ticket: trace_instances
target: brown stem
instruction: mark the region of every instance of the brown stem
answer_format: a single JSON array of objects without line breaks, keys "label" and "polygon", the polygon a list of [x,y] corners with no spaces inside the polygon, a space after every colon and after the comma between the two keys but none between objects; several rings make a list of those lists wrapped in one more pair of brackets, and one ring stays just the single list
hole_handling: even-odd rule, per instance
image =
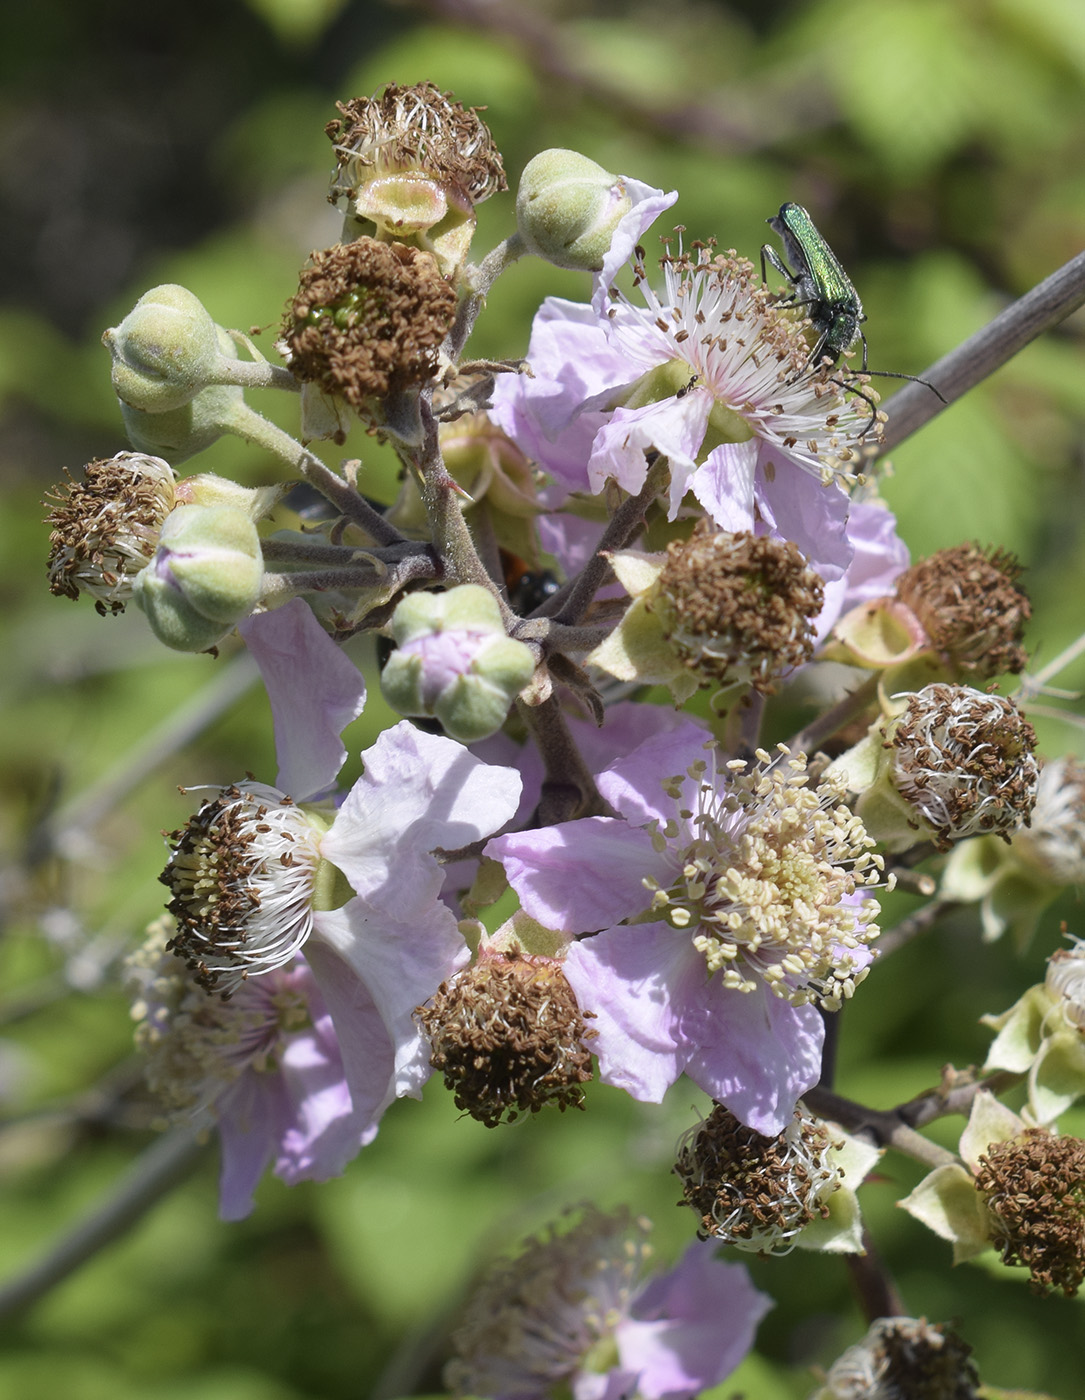
[{"label": "brown stem", "polygon": [[847,694],[839,701],[786,741],[788,747],[793,753],[800,752],[812,754],[825,742],[847,725],[862,715],[877,698],[878,675],[876,672]]},{"label": "brown stem", "polygon": [[593,555],[576,578],[572,579],[530,614],[531,618],[549,616],[565,624],[574,625],[579,623],[598,590],[607,580],[610,570],[609,561],[604,557],[605,553],[626,548],[641,530],[646,512],[661,488],[668,470],[666,459],[657,456],[649,467],[644,484],[638,493],[622,502],[609,521]]},{"label": "brown stem", "polygon": [[533,735],[544,763],[545,775],[535,825],[544,826],[592,815],[611,814],[611,810],[599,793],[594,780],[570,732],[565,718],[555,697],[551,697],[539,706],[530,706],[518,700],[516,708]]},{"label": "brown stem", "polygon": [[876,1250],[868,1231],[863,1231],[863,1254],[847,1254],[845,1261],[850,1273],[855,1294],[868,1324],[882,1317],[896,1317],[904,1315],[904,1304],[893,1279]]},{"label": "brown stem", "polygon": [[903,1110],[882,1111],[866,1107],[819,1086],[803,1094],[803,1103],[811,1112],[837,1123],[849,1132],[870,1137],[877,1145],[890,1147],[931,1168],[958,1162],[956,1155],[926,1139],[903,1120]]},{"label": "brown stem", "polygon": [[942,402],[921,382],[909,383],[882,406],[888,418],[883,439],[872,456],[880,456],[893,449],[949,405],[1015,356],[1025,345],[1066,318],[1085,303],[1085,251],[1076,256],[1004,310],[986,326],[923,372],[922,379],[934,384],[946,402]]},{"label": "brown stem", "polygon": [[875,945],[880,958],[886,957],[934,925],[944,913],[958,905],[959,901],[934,899],[922,907],[880,936]]},{"label": "brown stem", "polygon": [[107,1197],[26,1270],[0,1287],[0,1321],[27,1308],[113,1241],[123,1236],[164,1196],[191,1172],[206,1148],[203,1140],[195,1127],[177,1128],[155,1140],[122,1178],[112,1194]]}]

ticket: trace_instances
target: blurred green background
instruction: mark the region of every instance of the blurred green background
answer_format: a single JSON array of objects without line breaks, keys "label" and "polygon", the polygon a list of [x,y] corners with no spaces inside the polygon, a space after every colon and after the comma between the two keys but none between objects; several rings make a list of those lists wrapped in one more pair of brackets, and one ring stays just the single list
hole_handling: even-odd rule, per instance
[{"label": "blurred green background", "polygon": [[[167,655],[135,613],[109,620],[46,593],[41,496],[67,470],[125,447],[99,338],[154,283],[182,281],[228,326],[274,328],[308,251],[335,241],[340,221],[325,200],[333,101],[427,78],[485,112],[511,177],[541,148],[572,145],[609,167],[682,192],[671,221],[756,259],[767,219],[787,199],[807,205],[864,298],[872,367],[917,373],[1085,246],[1085,9],[1078,0],[821,0],[653,3],[466,0],[394,5],[334,0],[195,0],[176,8],[112,0],[38,0],[7,12],[0,54],[0,328],[2,668],[0,1034],[0,1278],[14,1275],[97,1199],[151,1140],[130,1057],[130,1028],[115,963],[161,906],[162,834],[191,809],[176,786],[273,773],[266,701],[249,689],[190,740],[182,722],[229,661]],[[292,1190],[267,1181],[248,1222],[216,1222],[215,1152],[132,1232],[0,1333],[0,1400],[220,1400],[381,1397],[438,1391],[446,1330],[477,1266],[570,1201],[626,1202],[655,1218],[658,1258],[673,1261],[693,1232],[668,1171],[677,1134],[696,1119],[700,1096],[683,1082],[657,1110],[594,1085],[586,1111],[493,1131],[459,1118],[439,1084],[387,1114],[378,1139],[336,1183]],[[1076,315],[897,450],[885,491],[915,557],[968,538],[1015,549],[1028,564],[1035,664],[1048,662],[1083,626],[1085,318]],[[1024,956],[1005,944],[984,949],[967,910],[878,966],[844,1020],[840,1090],[886,1107],[934,1085],[942,1063],[982,1061],[989,1039],[976,1017],[1003,1009],[1040,975],[1062,919],[1084,934],[1078,900],[1065,897]],[[950,1272],[948,1250],[892,1205],[920,1172],[890,1158],[863,1194],[873,1231],[912,1313],[958,1323],[989,1382],[1079,1395],[1079,1357],[1051,1339],[1072,1333],[1080,1303],[1032,1298],[1020,1278],[983,1263]],[[842,1262],[803,1255],[751,1265],[757,1282],[777,1299],[754,1356],[718,1393],[767,1400],[808,1395],[814,1372],[862,1333]],[[547,293],[584,296],[587,281],[524,259],[497,286],[471,345],[481,353],[522,355],[533,310]],[[223,442],[193,465],[260,481],[263,465],[250,450]],[[511,194],[481,207],[477,252],[513,231]],[[391,463],[363,437],[353,444],[374,495],[391,492]],[[1083,748],[1080,734],[1061,721],[1037,720],[1046,753]],[[376,700],[349,736],[355,756],[387,718]],[[154,728],[158,762],[129,768],[136,743]],[[1058,683],[1085,686],[1080,664]]]}]

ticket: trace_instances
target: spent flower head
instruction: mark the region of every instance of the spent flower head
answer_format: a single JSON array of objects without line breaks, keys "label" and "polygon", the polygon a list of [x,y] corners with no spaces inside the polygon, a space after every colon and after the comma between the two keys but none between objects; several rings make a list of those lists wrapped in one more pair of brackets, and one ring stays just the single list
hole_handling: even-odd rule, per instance
[{"label": "spent flower head", "polygon": [[357,413],[380,420],[376,400],[427,383],[436,372],[439,348],[455,316],[456,296],[429,253],[404,245],[364,237],[316,253],[302,273],[298,290],[288,308],[282,333],[293,373],[301,380],[318,384],[327,394],[341,396]]},{"label": "spent flower head", "polygon": [[95,608],[101,615],[121,613],[131,597],[134,577],[153,560],[163,524],[176,503],[175,475],[169,464],[160,458],[136,452],[121,452],[108,459],[96,459],[85,465],[82,482],[70,479],[50,492],[44,503],[51,508],[45,522],[50,525],[49,587],[52,594],[76,599],[82,591],[95,598]]},{"label": "spent flower head", "polygon": [[932,1324],[923,1319],[895,1316],[875,1319],[862,1340],[846,1350],[831,1367],[822,1386],[811,1400],[980,1400],[979,1377],[971,1357],[971,1347],[945,1324]]},{"label": "spent flower head", "polygon": [[1028,597],[1018,585],[1023,566],[1010,551],[973,544],[964,544],[939,551],[909,567],[896,581],[896,594],[920,622],[932,649],[967,676],[986,680],[1008,672],[1021,673],[1029,659],[1020,639],[1032,612]]},{"label": "spent flower head", "polygon": [[968,1259],[993,1246],[1006,1264],[1027,1267],[1033,1289],[1041,1293],[1057,1288],[1069,1295],[1077,1291],[1085,1277],[1085,1141],[1034,1126],[1004,1106],[986,1090],[977,1091],[960,1144],[961,1162],[936,1167],[899,1205],[943,1238],[954,1242],[954,1263]]},{"label": "spent flower head", "polygon": [[990,1241],[1006,1264],[1027,1267],[1033,1289],[1041,1294],[1055,1288],[1072,1297],[1085,1279],[1085,1140],[1030,1127],[1013,1140],[991,1143],[977,1164],[976,1184],[991,1218]]},{"label": "spent flower head", "polygon": [[667,684],[679,704],[702,685],[714,686],[717,706],[723,692],[745,686],[764,694],[774,692],[778,678],[813,656],[815,619],[823,606],[824,592],[821,578],[808,567],[794,544],[767,536],[723,532],[702,517],[687,540],[670,542],[665,554],[648,555],[632,550],[616,552],[610,559],[614,572],[634,601],[612,633],[588,656],[588,661],[622,680]]},{"label": "spent flower head", "polygon": [[588,1029],[558,960],[483,946],[476,962],[442,984],[428,1005],[418,1009],[417,1016],[432,1046],[431,1065],[444,1076],[445,1085],[454,1093],[456,1107],[490,1127],[555,1104],[561,1110],[583,1107],[583,1085],[591,1079],[591,1056],[587,1043],[594,1033]]},{"label": "spent flower head", "polygon": [[1012,700],[964,686],[936,683],[892,699],[894,713],[878,721],[861,741],[830,764],[829,773],[843,778],[851,791],[861,793],[856,808],[873,835],[891,851],[907,850],[926,838],[941,851],[967,837],[993,832],[1007,842],[1012,832],[1029,823],[1036,797],[1039,769],[1035,756],[1035,731]]},{"label": "spent flower head", "polygon": [[[698,1235],[763,1255],[787,1253],[797,1245],[851,1252],[861,1251],[854,1191],[850,1188],[848,1218],[829,1231],[830,1203],[844,1191],[846,1164],[843,1157],[845,1138],[822,1121],[798,1108],[782,1133],[770,1137],[748,1128],[718,1103],[705,1120],[685,1133],[679,1143],[674,1170],[682,1182],[683,1198],[699,1218]],[[862,1154],[862,1175],[878,1157],[877,1149],[867,1148]],[[820,1222],[820,1234],[810,1228]]]},{"label": "spent flower head", "polygon": [[428,82],[410,85],[389,84],[376,96],[337,104],[341,115],[324,128],[336,149],[337,167],[328,198],[334,203],[345,198],[348,211],[345,237],[353,236],[361,229],[373,227],[379,239],[404,241],[434,254],[444,275],[454,275],[466,259],[475,227],[475,206],[507,186],[500,155],[489,131],[474,109],[466,108]]},{"label": "spent flower head", "polygon": [[507,188],[501,158],[488,129],[475,108],[466,108],[447,93],[442,94],[432,81],[409,85],[388,83],[378,96],[356,98],[336,105],[341,115],[324,128],[336,151],[338,165],[331,193],[332,201],[345,197],[357,204],[360,194],[376,180],[405,175],[428,177],[476,204]]},{"label": "spent flower head", "polygon": [[791,541],[718,531],[702,518],[687,541],[670,543],[659,581],[659,596],[653,606],[659,612],[666,639],[688,667],[722,684],[747,677],[755,690],[772,693],[776,678],[811,658],[813,650],[813,619],[823,602],[823,585]]},{"label": "spent flower head", "polygon": [[598,1400],[619,1395],[653,1400],[689,1400],[727,1377],[751,1346],[758,1321],[772,1303],[754,1289],[743,1266],[720,1263],[708,1245],[692,1244],[673,1271],[646,1279],[648,1222],[622,1209],[605,1214],[589,1204],[563,1231],[555,1225],[528,1240],[520,1256],[498,1262],[480,1283],[452,1340],[456,1355],[446,1368],[445,1382],[454,1393],[496,1400],[556,1400],[571,1393],[575,1400]]}]

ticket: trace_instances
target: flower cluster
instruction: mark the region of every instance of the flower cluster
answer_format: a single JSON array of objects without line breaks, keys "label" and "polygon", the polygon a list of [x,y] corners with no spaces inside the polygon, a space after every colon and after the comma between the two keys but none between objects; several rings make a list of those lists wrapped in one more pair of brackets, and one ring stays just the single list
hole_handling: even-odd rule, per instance
[{"label": "flower cluster", "polygon": [[[867,1246],[856,1193],[886,1147],[912,1151],[935,1170],[902,1204],[968,1256],[991,1245],[1042,1287],[1073,1292],[1085,1278],[1085,1147],[1049,1126],[1085,1089],[1081,945],[1053,957],[1046,981],[998,1019],[987,1071],[1022,1081],[1029,1101],[1018,1119],[971,1076],[950,1071],[929,1104],[875,1112],[840,1097],[830,1084],[840,1020],[877,963],[883,899],[897,886],[941,900],[898,928],[898,943],[949,903],[978,903],[986,937],[1026,928],[1063,887],[1085,880],[1085,768],[1069,756],[1039,763],[1023,690],[998,695],[996,681],[1025,671],[1024,627],[1031,613],[1016,560],[1000,547],[959,544],[911,565],[874,476],[886,414],[847,358],[865,317],[855,289],[796,204],[768,222],[784,239],[790,289],[773,292],[748,258],[677,234],[654,266],[640,240],[676,197],[561,148],[534,157],[516,191],[516,232],[472,263],[477,204],[506,190],[502,157],[479,113],[423,82],[344,102],[327,129],[338,161],[329,198],[345,210],[340,241],[312,253],[287,301],[275,365],[180,286],[153,288],[105,338],[131,450],[95,462],[50,498],[50,589],[114,615],[133,598],[158,638],[179,651],[249,649],[270,703],[279,771],[200,790],[196,812],[168,837],[166,914],[130,959],[137,1036],[158,1118],[219,1132],[222,1215],[243,1217],[268,1166],[286,1183],[335,1176],[373,1139],[389,1107],[438,1075],[463,1114],[494,1130],[554,1109],[590,1109],[600,1084],[657,1105],[684,1075],[712,1103],[679,1143],[675,1168],[698,1235],[673,1269],[647,1278],[645,1225],[629,1211],[586,1208],[577,1222],[539,1234],[482,1280],[455,1333],[445,1380],[455,1393],[499,1400],[692,1400],[740,1362],[769,1303],[719,1247],[780,1256],[795,1247],[860,1256]],[[973,1394],[972,1364],[950,1333],[907,1318],[884,1318],[828,1372],[822,1394]],[[592,277],[586,300],[544,300],[522,362],[469,356],[474,321],[507,266],[528,255]],[[175,469],[227,432],[248,443],[275,478],[256,490]],[[309,444],[343,440],[356,423],[399,455],[398,499],[376,500],[364,459],[330,465]],[[364,744],[345,731],[364,715],[360,656],[375,657],[390,722],[368,711]],[[970,1108],[959,1156],[924,1143],[914,1125]],[[249,406],[246,395],[279,390],[298,396],[297,438]],[[349,755],[362,773],[340,782]]]}]

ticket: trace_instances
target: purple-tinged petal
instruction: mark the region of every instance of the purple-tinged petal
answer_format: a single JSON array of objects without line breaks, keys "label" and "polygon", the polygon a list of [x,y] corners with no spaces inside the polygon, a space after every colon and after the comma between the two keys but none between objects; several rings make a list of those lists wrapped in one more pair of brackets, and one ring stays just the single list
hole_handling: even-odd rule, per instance
[{"label": "purple-tinged petal", "polygon": [[592,1050],[598,1056],[601,1079],[642,1101],[658,1102],[683,1071],[692,1051],[706,1031],[707,1014],[701,1004],[706,975],[703,956],[694,949],[688,932],[680,932],[662,923],[610,929],[571,945],[562,965],[582,1012],[594,1011]]},{"label": "purple-tinged petal", "polygon": [[[414,1017],[415,1008],[432,998],[442,982],[467,963],[471,956],[451,910],[438,901],[401,923],[355,899],[338,911],[318,914],[306,952],[327,998],[326,956],[335,956],[340,965],[339,978],[364,985],[394,1052],[390,1089],[394,1096],[417,1095],[430,1073],[429,1050]],[[335,1005],[328,1002],[341,1042],[344,1035]]]},{"label": "purple-tinged petal", "polygon": [[307,1178],[322,1181],[339,1175],[362,1148],[376,1136],[377,1124],[355,1109],[345,1077],[340,1048],[329,1015],[323,1015],[309,1033],[297,1035],[287,1045],[280,1059],[280,1071],[288,1099],[294,1107],[292,1123],[282,1137],[274,1171],[289,1186]]},{"label": "purple-tinged petal", "polygon": [[592,308],[600,316],[605,314],[609,291],[620,269],[632,255],[642,236],[659,215],[674,204],[678,197],[678,191],[664,192],[628,176],[621,177],[627,193],[633,201],[633,206],[617,225],[608,252],[604,257],[602,268],[593,278]]},{"label": "purple-tinged petal", "polygon": [[222,1220],[233,1221],[245,1218],[254,1207],[253,1194],[290,1121],[290,1112],[284,1088],[277,1075],[259,1073],[247,1068],[215,1104],[221,1152],[219,1216]]},{"label": "purple-tinged petal", "polygon": [[613,818],[593,817],[496,838],[486,846],[485,854],[501,861],[527,915],[550,929],[575,934],[606,927],[647,908],[651,897],[644,884],[645,877],[664,875],[667,867],[654,850],[650,834]]},{"label": "purple-tinged petal", "polygon": [[488,766],[451,739],[427,734],[405,721],[382,733],[375,744],[363,754],[366,770],[342,803],[331,828],[322,841],[322,853],[341,870],[357,894],[392,917],[405,920],[424,912],[439,896],[443,878],[441,868],[431,852],[437,848],[453,851],[479,840],[504,826],[515,813],[521,792],[521,778],[512,768]]},{"label": "purple-tinged petal", "polygon": [[[317,936],[315,929],[306,946],[306,957],[334,1026],[354,1112],[364,1121],[375,1122],[394,1096],[395,1048],[383,1018],[366,983],[334,948]],[[318,916],[322,923],[335,917],[327,913]]]},{"label": "purple-tinged petal", "polygon": [[631,1318],[620,1323],[616,1335],[622,1370],[639,1373],[637,1392],[646,1400],[689,1400],[721,1382],[737,1367],[751,1349],[759,1321],[773,1305],[772,1300],[755,1288],[744,1265],[720,1262],[712,1242],[691,1243],[674,1270],[650,1280],[631,1307]]},{"label": "purple-tinged petal", "polygon": [[627,1400],[640,1394],[637,1387],[637,1372],[611,1368],[603,1373],[579,1370],[570,1380],[573,1400]]},{"label": "purple-tinged petal", "polygon": [[848,524],[848,535],[854,548],[854,554],[846,573],[847,590],[843,602],[843,609],[847,610],[862,602],[892,594],[897,576],[909,567],[910,557],[908,547],[897,533],[896,518],[887,507],[877,501],[863,502],[852,503]]},{"label": "purple-tinged petal", "polygon": [[698,1042],[689,1057],[685,1072],[696,1084],[749,1127],[767,1136],[777,1136],[790,1123],[796,1101],[820,1080],[824,1025],[818,1010],[811,1004],[796,1008],[759,986],[749,993],[723,989],[716,978],[708,989],[709,1009]]},{"label": "purple-tinged petal", "polygon": [[825,584],[823,605],[815,622],[815,646],[821,646],[839,618],[860,604],[892,595],[895,591],[895,580],[908,566],[910,559],[908,548],[896,533],[896,519],[882,503],[872,501],[852,503],[847,526],[848,537],[854,548],[852,559],[841,577]]},{"label": "purple-tinged petal", "polygon": [[631,378],[629,360],[610,344],[604,327],[588,306],[551,297],[545,301],[534,319],[527,356],[532,375],[498,375],[489,416],[523,451],[570,490],[587,490],[586,464],[595,435],[608,416],[585,406],[600,394],[608,394]]},{"label": "purple-tinged petal", "polygon": [[332,785],[347,755],[340,737],[342,730],[363,711],[367,689],[360,672],[322,628],[306,603],[297,597],[277,610],[252,616],[239,624],[239,630],[261,671],[272,709],[279,772],[275,785],[300,801],[321,793]]},{"label": "purple-tinged petal", "polygon": [[794,543],[823,578],[830,581],[841,576],[851,561],[853,550],[847,529],[850,500],[842,487],[835,483],[823,484],[818,478],[787,460],[777,448],[765,444],[761,450],[757,475],[757,498],[761,514],[777,535]]},{"label": "purple-tinged petal", "polygon": [[664,822],[674,816],[674,800],[666,795],[663,782],[683,776],[694,763],[713,760],[705,745],[712,739],[709,730],[698,721],[687,716],[676,716],[674,724],[649,736],[636,748],[619,757],[597,777],[600,793],[628,822],[639,826],[653,820]]},{"label": "purple-tinged petal", "polygon": [[635,494],[643,487],[648,468],[645,454],[654,450],[667,457],[671,470],[670,519],[674,518],[696,467],[694,457],[704,437],[712,401],[706,391],[694,390],[682,398],[673,397],[635,409],[616,408],[609,421],[596,435],[588,465],[588,478],[592,491],[601,491],[608,478]]},{"label": "purple-tinged petal", "polygon": [[753,531],[755,523],[755,478],[758,450],[757,440],[752,439],[745,442],[723,444],[711,451],[691,482],[692,493],[714,522],[722,529],[735,533]]}]

